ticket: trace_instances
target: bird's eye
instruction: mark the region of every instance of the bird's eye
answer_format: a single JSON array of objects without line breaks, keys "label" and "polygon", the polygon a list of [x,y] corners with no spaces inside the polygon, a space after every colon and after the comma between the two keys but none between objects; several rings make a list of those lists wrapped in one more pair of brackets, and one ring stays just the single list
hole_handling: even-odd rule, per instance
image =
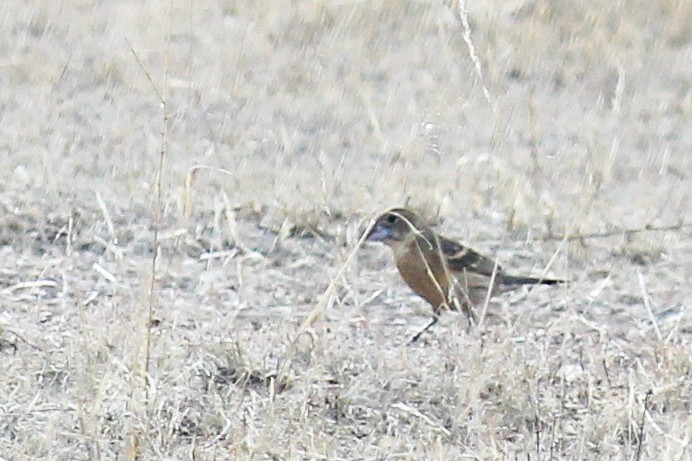
[{"label": "bird's eye", "polygon": [[393,224],[397,222],[398,218],[396,215],[389,215],[387,218],[387,222],[391,224]]}]

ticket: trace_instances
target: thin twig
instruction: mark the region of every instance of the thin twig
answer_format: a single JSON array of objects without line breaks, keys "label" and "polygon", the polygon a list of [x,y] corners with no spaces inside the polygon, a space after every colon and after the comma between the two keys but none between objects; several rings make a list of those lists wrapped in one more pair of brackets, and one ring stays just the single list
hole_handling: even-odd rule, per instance
[{"label": "thin twig", "polygon": [[468,49],[470,58],[474,64],[474,67],[485,98],[490,107],[494,109],[490,93],[484,82],[481,63],[472,40],[471,33],[471,28],[468,19],[468,13],[466,9],[466,4],[465,0],[458,0],[458,14],[464,30],[462,35]]},{"label": "thin twig", "polygon": [[641,228],[629,229],[617,229],[610,231],[598,232],[582,234],[548,235],[542,238],[544,241],[557,240],[563,240],[570,241],[603,238],[625,235],[626,236],[647,232],[665,231],[684,230],[682,229],[692,228],[692,223],[681,223],[663,226],[656,226],[648,224]]},{"label": "thin twig", "polygon": [[235,178],[235,175],[230,171],[225,169],[203,165],[193,165],[188,171],[186,175],[184,187],[184,196],[183,217],[187,220],[191,214],[192,208],[192,188],[196,175],[197,171],[206,170],[221,173]]},{"label": "thin twig", "polygon": [[499,268],[499,260],[496,256],[487,292],[480,318],[478,322],[478,328],[480,329],[484,320],[486,317],[491,298],[493,294],[495,283]]},{"label": "thin twig", "polygon": [[657,337],[660,342],[663,338],[656,319],[653,313],[647,290],[645,283],[644,278],[641,272],[638,272],[637,274],[640,286],[642,293],[643,301]]},{"label": "thin twig", "polygon": [[422,420],[426,423],[433,428],[438,430],[448,436],[452,435],[450,431],[440,424],[434,421],[429,417],[424,414],[417,409],[403,403],[397,402],[392,404],[392,408],[397,409],[403,412],[414,416]]},{"label": "thin twig", "polygon": [[95,191],[95,195],[97,203],[101,211],[111,237],[111,242],[116,242],[117,238],[113,222],[106,204],[101,195],[99,191]]},{"label": "thin twig", "polygon": [[161,144],[156,181],[153,239],[152,245],[153,249],[151,272],[149,287],[149,297],[147,309],[145,365],[144,369],[145,383],[145,402],[149,403],[149,374],[151,361],[153,315],[154,308],[156,301],[156,270],[159,253],[159,232],[161,220],[162,186],[162,178],[166,151],[168,126],[167,103],[167,93],[169,62],[173,8],[173,4],[171,0],[169,11],[169,22],[167,30],[166,47],[164,59],[163,93],[156,93],[160,96],[162,120]]},{"label": "thin twig", "polygon": [[646,394],[644,402],[644,406],[640,426],[639,437],[635,459],[636,461],[640,460],[642,444],[643,443],[644,431],[645,417],[648,410],[648,406],[649,398],[652,394],[652,390],[649,390]]},{"label": "thin twig", "polygon": [[159,101],[164,101],[165,99],[154,82],[150,74],[144,64],[135,50],[131,42],[126,38],[126,40],[137,62],[147,78],[153,89]]},{"label": "thin twig", "polygon": [[373,219],[368,227],[337,271],[336,275],[332,278],[329,285],[322,295],[315,307],[301,325],[290,344],[286,355],[278,368],[276,382],[281,384],[284,377],[285,367],[290,361],[294,353],[298,338],[307,331],[314,322],[323,315],[326,310],[334,303],[334,291],[336,288],[336,282],[350,265],[357,252],[365,241],[370,231],[376,222]]}]

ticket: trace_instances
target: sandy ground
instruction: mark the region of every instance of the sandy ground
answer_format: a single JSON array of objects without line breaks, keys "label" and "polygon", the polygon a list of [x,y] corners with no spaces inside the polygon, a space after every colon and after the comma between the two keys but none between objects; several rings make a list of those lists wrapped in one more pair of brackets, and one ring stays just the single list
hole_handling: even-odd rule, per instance
[{"label": "sandy ground", "polygon": [[[247,459],[692,460],[692,204],[692,2],[681,0],[603,2],[533,1],[471,1],[461,16],[456,2],[398,1],[3,2],[2,6],[0,102],[0,460]],[[510,293],[497,298],[483,327],[467,331],[464,317],[450,313],[415,345],[406,341],[429,320],[429,308],[400,282],[386,247],[357,244],[369,220],[380,210],[405,203],[415,207],[443,232],[499,259],[511,273],[566,276],[570,285]]]}]

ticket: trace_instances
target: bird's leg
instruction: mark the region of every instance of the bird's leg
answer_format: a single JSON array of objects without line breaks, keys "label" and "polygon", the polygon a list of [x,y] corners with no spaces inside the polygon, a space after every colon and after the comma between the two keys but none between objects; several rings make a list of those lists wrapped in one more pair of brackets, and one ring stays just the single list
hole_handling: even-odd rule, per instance
[{"label": "bird's leg", "polygon": [[416,334],[415,334],[409,342],[409,344],[411,344],[417,341],[422,334],[438,322],[439,318],[439,314],[433,314],[432,321]]},{"label": "bird's leg", "polygon": [[465,305],[464,313],[467,315],[468,320],[468,324],[466,332],[469,333],[473,330],[473,328],[479,325],[479,322],[474,310],[472,306],[470,305]]}]

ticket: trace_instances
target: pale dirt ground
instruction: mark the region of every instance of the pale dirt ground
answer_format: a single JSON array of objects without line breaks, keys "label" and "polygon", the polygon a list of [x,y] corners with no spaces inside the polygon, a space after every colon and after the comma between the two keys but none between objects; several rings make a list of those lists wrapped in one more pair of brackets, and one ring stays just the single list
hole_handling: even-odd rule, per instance
[{"label": "pale dirt ground", "polygon": [[[469,1],[470,36],[482,76],[478,75],[459,17],[451,3],[416,1],[173,2],[87,1],[1,3],[0,254],[0,458],[4,460],[157,459],[279,459],[692,460],[692,240],[690,232],[692,176],[692,2],[685,0],[601,2],[535,1]],[[406,345],[410,336],[428,321],[429,308],[399,281],[387,249],[371,244],[352,252],[373,213],[407,201],[440,225],[438,229],[496,257],[515,273],[547,273],[572,279],[570,286],[504,294],[490,307],[493,315],[481,330],[467,331],[463,317],[450,313],[416,345]],[[160,246],[153,297],[150,292],[157,205]],[[310,313],[321,314],[291,350],[291,341]],[[197,170],[187,197],[184,177],[195,164],[228,170]],[[155,186],[162,144],[165,152],[160,205]],[[612,232],[612,236],[562,241],[560,236]],[[620,230],[678,225],[677,229],[624,234]],[[166,99],[167,129],[164,141],[161,96]],[[277,367],[290,356],[282,378],[277,381]],[[192,200],[189,218],[182,210],[186,197]]]}]

